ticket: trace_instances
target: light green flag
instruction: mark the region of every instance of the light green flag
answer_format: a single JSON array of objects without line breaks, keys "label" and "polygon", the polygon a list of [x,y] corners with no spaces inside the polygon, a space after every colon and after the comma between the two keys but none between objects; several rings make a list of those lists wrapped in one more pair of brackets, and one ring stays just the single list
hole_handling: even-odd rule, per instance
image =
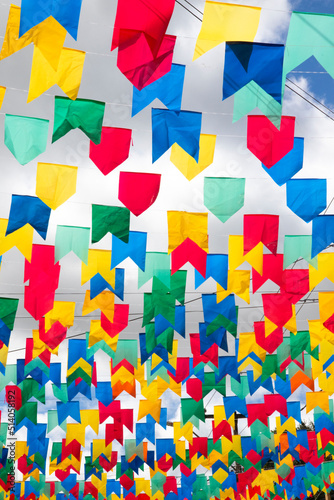
[{"label": "light green flag", "polygon": [[244,204],[245,182],[245,178],[231,178],[209,177],[204,177],[204,204],[208,210],[210,210],[218,219],[224,223],[233,215],[242,208]]},{"label": "light green flag", "polygon": [[153,495],[154,495],[158,492],[156,491],[161,491],[163,494],[163,485],[165,484],[166,480],[166,476],[159,472],[159,471],[151,478],[152,494]]},{"label": "light green flag", "polygon": [[72,251],[83,262],[87,265],[88,263],[88,256],[90,233],[90,228],[86,227],[64,226],[58,224],[57,228],[55,240],[55,262],[58,262],[62,258]]},{"label": "light green flag", "polygon": [[128,361],[134,368],[137,368],[138,352],[138,343],[137,339],[119,339],[117,345],[116,353],[115,355],[113,364],[115,366],[119,363],[124,360]]},{"label": "light green flag", "polygon": [[313,55],[329,74],[334,78],[334,60],[333,56],[334,36],[334,15],[320,14],[300,12],[293,12],[291,16],[286,44],[283,66],[283,91],[287,74]]},{"label": "light green flag", "polygon": [[138,268],[138,288],[142,287],[146,283],[155,276],[167,287],[170,288],[170,257],[167,253],[159,252],[146,252],[145,272]]},{"label": "light green flag", "polygon": [[250,83],[243,87],[234,94],[233,123],[252,112],[256,107],[278,128],[280,127],[282,110],[282,105],[266,92],[255,82],[251,81]]},{"label": "light green flag", "polygon": [[232,377],[231,378],[231,390],[235,395],[239,397],[239,399],[245,399],[246,396],[250,393],[248,381],[248,377],[246,376],[241,376],[240,379],[240,383]]},{"label": "light green flag", "polygon": [[49,121],[47,120],[31,117],[12,115],[6,114],[5,119],[5,124],[4,143],[21,165],[24,165],[31,161],[46,150],[49,125]]},{"label": "light green flag", "polygon": [[318,261],[317,257],[311,258],[312,239],[312,235],[285,235],[284,244],[284,261],[283,265],[284,269],[295,262],[300,258],[304,259],[312,266],[317,269],[318,265]]},{"label": "light green flag", "polygon": [[[58,415],[57,410],[48,410],[48,414],[47,419],[48,419],[47,428],[47,433],[51,432],[52,430],[58,426]],[[67,430],[67,423],[65,419],[59,426],[65,433]]]}]

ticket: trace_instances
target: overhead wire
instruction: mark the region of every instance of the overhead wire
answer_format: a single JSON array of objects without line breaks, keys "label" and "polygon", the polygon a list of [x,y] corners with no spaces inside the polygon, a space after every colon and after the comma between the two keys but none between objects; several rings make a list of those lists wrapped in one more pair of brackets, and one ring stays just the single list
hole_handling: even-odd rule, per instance
[{"label": "overhead wire", "polygon": [[327,107],[326,105],[316,98],[311,94],[301,87],[295,82],[289,78],[287,76],[286,79],[287,80],[293,84],[313,99],[330,112],[333,113],[334,113],[334,111]]},{"label": "overhead wire", "polygon": [[191,11],[178,0],[176,0],[174,1],[178,4],[191,14],[197,19],[202,22],[202,19],[195,14]]},{"label": "overhead wire", "polygon": [[187,0],[183,0],[188,4],[191,5],[193,8],[194,9],[198,12],[203,16],[204,14],[203,12],[193,5]]}]

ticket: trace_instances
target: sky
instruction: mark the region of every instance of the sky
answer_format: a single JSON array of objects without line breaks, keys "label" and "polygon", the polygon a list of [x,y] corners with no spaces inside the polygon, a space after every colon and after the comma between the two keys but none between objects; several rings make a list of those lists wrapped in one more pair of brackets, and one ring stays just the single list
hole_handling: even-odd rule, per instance
[{"label": "sky", "polygon": [[[284,234],[311,234],[311,225],[303,222],[287,208],[285,187],[278,187],[265,173],[259,161],[246,148],[246,116],[232,125],[233,97],[222,103],[222,80],[224,60],[224,44],[192,62],[196,39],[200,29],[200,22],[177,3],[167,33],[178,36],[173,62],[187,65],[181,109],[202,112],[202,133],[217,135],[214,163],[190,183],[169,160],[169,151],[152,166],[151,107],[164,107],[157,101],[131,119],[132,86],[116,66],[116,52],[110,53],[112,30],[116,9],[116,0],[83,0],[77,43],[68,34],[65,46],[87,51],[83,77],[78,97],[107,102],[104,122],[105,126],[124,127],[133,129],[133,142],[128,161],[104,178],[88,157],[89,141],[79,130],[74,130],[51,146],[51,125],[47,151],[24,167],[19,164],[3,144],[0,148],[1,181],[0,218],[8,218],[12,193],[35,195],[37,161],[79,166],[77,192],[71,199],[52,213],[46,243],[35,233],[34,244],[54,244],[57,225],[91,226],[91,204],[120,205],[117,194],[119,171],[142,171],[163,174],[160,192],[155,204],[139,217],[131,216],[131,231],[148,231],[148,251],[166,252],[168,243],[166,210],[197,212],[207,211],[203,203],[203,177],[246,177],[245,207],[223,224],[210,213],[209,218],[209,253],[227,253],[229,234],[243,234],[243,214],[272,213],[280,215],[279,252],[283,252]],[[287,88],[283,114],[296,116],[296,136],[305,138],[305,159],[303,171],[296,175],[300,178],[315,177],[328,179],[328,205],[334,194],[332,156],[334,138],[332,121]],[[55,86],[30,104],[26,102],[33,48],[29,46],[0,63],[0,85],[8,87],[0,114],[0,137],[4,135],[4,117],[6,113],[47,118],[52,126],[54,96],[64,94]],[[38,325],[28,314],[23,305],[24,289],[23,281],[24,259],[15,248],[4,256],[0,274],[0,295],[19,298],[20,302],[14,331],[11,339],[8,363],[14,363],[18,357],[24,357],[25,340]],[[264,7],[256,40],[269,43],[284,43],[292,10],[334,13],[333,1],[281,0],[278,9],[276,0],[234,1],[229,2]],[[62,259],[60,281],[55,300],[76,301],[75,324],[68,332],[68,337],[84,338],[92,320],[99,317],[97,312],[82,318],[81,311],[87,285],[81,286],[81,262],[71,253]],[[308,61],[290,76],[300,87],[334,110],[333,81],[315,61]],[[138,290],[136,265],[126,261],[126,289],[124,302],[130,304],[130,323],[120,338],[137,338],[142,329],[143,293],[151,291],[150,282]],[[201,293],[214,293],[217,289],[211,280],[195,291],[193,267],[186,265],[188,271],[186,301],[193,301],[187,305],[186,334],[198,332],[198,323],[203,321]],[[253,323],[262,319],[261,296],[260,292],[253,296],[249,306],[239,298],[239,333],[252,331]],[[298,329],[307,329],[307,318],[318,318],[318,304],[308,304],[298,317]],[[98,353],[98,377],[106,380],[109,375],[108,356],[104,353]],[[10,1],[2,0],[0,7],[0,43],[5,31]],[[65,342],[59,350],[59,356],[52,355],[52,361],[63,361],[62,375],[65,380],[67,359]],[[179,338],[179,356],[189,356],[189,341]],[[111,237],[107,236],[93,248],[110,249]],[[277,287],[268,282],[260,291],[276,291]],[[203,0],[193,0],[192,4],[203,12]],[[170,417],[175,417],[175,406],[169,399]],[[210,401],[211,408],[220,398]],[[327,213],[334,213],[334,204]],[[125,404],[132,404],[125,398]]]}]

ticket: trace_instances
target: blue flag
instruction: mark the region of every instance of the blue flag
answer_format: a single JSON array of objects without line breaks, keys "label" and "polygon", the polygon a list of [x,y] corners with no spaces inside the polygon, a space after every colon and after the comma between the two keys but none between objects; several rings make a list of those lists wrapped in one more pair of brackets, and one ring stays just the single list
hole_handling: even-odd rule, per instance
[{"label": "blue flag", "polygon": [[140,90],[133,86],[132,115],[133,117],[157,98],[169,109],[174,111],[178,111],[181,109],[181,105],[183,88],[185,71],[185,65],[172,64],[170,71],[162,77]]},{"label": "blue flag", "polygon": [[143,271],[145,270],[146,245],[147,237],[147,233],[141,232],[129,231],[129,239],[128,243],[125,243],[121,240],[113,235],[112,238],[112,248],[111,269],[113,269],[128,257],[130,257],[137,266]]},{"label": "blue flag", "polygon": [[320,215],[313,220],[312,227],[312,251],[311,256],[312,258],[319,254],[323,250],[329,246],[334,240],[334,215]]},{"label": "blue flag", "polygon": [[304,152],[304,138],[295,137],[294,142],[293,149],[286,154],[282,159],[269,168],[268,168],[262,163],[262,167],[273,180],[277,185],[281,186],[291,179],[295,174],[301,170],[303,166]]},{"label": "blue flag", "polygon": [[77,34],[82,0],[70,0],[66,1],[62,0],[49,0],[40,2],[36,2],[36,0],[21,0],[21,14],[20,21],[19,38],[29,30],[46,19],[51,16],[55,18],[67,31],[76,41],[77,38]]},{"label": "blue flag", "polygon": [[46,239],[51,209],[42,201],[37,197],[21,195],[12,195],[12,200],[8,222],[6,235],[10,234],[27,224],[30,224],[40,235],[44,239]]},{"label": "blue flag", "polygon": [[223,88],[223,100],[229,97],[246,85],[253,81],[256,83],[279,103],[281,103],[282,75],[284,51],[284,45],[244,42],[231,42],[226,43]]},{"label": "blue flag", "polygon": [[306,222],[310,222],[324,210],[326,209],[327,203],[327,183],[326,179],[295,179],[287,181],[286,188],[287,205],[295,214]]},{"label": "blue flag", "polygon": [[181,111],[177,112],[169,110],[157,109],[152,108],[152,163],[158,160],[175,142],[197,161],[199,157],[199,143],[202,117],[201,113],[186,111]]}]

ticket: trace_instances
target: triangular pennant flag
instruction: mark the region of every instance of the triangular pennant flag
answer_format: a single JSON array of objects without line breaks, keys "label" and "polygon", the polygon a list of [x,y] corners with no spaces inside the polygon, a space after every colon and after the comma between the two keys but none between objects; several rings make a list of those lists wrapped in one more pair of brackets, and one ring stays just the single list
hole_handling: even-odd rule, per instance
[{"label": "triangular pennant flag", "polygon": [[102,124],[104,115],[105,103],[103,102],[85,99],[77,99],[74,101],[68,98],[55,96],[54,123],[52,139],[52,143],[56,141],[68,133],[70,130],[78,128],[84,132],[88,137],[92,141],[96,144],[100,144],[101,138]]},{"label": "triangular pennant flag", "polygon": [[199,174],[206,168],[213,163],[216,140],[216,135],[200,134],[199,147],[199,156],[197,161],[180,146],[176,143],[172,144],[170,160],[186,178],[190,181]]},{"label": "triangular pennant flag", "polygon": [[76,191],[77,171],[78,167],[73,166],[44,163],[37,163],[36,194],[43,202],[53,210],[57,208],[70,198]]},{"label": "triangular pennant flag", "polygon": [[55,261],[57,262],[65,256],[72,251],[80,260],[86,264],[88,263],[88,254],[90,238],[90,228],[86,227],[64,226],[58,225],[57,228],[55,240]]},{"label": "triangular pennant flag", "polygon": [[280,127],[278,130],[266,116],[256,115],[248,115],[247,138],[247,148],[268,168],[272,167],[288,153],[291,151],[294,145],[294,139],[295,117],[287,116],[282,116]]},{"label": "triangular pennant flag", "polygon": [[90,143],[89,157],[104,175],[106,175],[123,163],[128,158],[131,142],[132,130],[130,129],[107,127],[102,127],[101,140],[99,144],[95,144],[92,140]]},{"label": "triangular pennant flag", "polygon": [[6,114],[5,119],[5,134],[4,143],[21,165],[24,165],[28,163],[46,150],[49,125],[49,121],[44,119]]},{"label": "triangular pennant flag", "polygon": [[253,41],[255,37],[258,28],[261,12],[260,8],[234,4],[222,3],[209,0],[206,0],[204,10],[202,25],[196,44],[193,59],[194,60],[201,56],[221,43],[229,41]]},{"label": "triangular pennant flag", "polygon": [[185,151],[197,161],[199,160],[199,144],[202,119],[202,114],[190,111],[181,111],[177,112],[169,110],[152,108],[152,160],[153,164],[157,160],[175,143],[182,147]]},{"label": "triangular pennant flag", "polygon": [[161,174],[144,173],[136,172],[123,172],[120,173],[118,199],[136,216],[138,216],[148,209],[155,201],[159,193],[161,177]]},{"label": "triangular pennant flag", "polygon": [[21,228],[27,224],[30,224],[40,235],[44,239],[46,239],[51,209],[42,201],[36,197],[20,195],[12,195],[12,200],[8,222],[6,236]]},{"label": "triangular pennant flag", "polygon": [[21,6],[20,30],[19,35],[20,37],[33,27],[50,16],[53,16],[68,32],[76,41],[82,0],[74,0],[69,3],[61,0],[52,0],[46,3],[36,5],[35,0],[22,0]]},{"label": "triangular pennant flag", "polygon": [[185,71],[185,66],[178,64],[172,64],[171,69],[168,73],[156,81],[147,86],[141,90],[136,89],[136,87],[133,88],[132,111],[132,115],[133,117],[157,98],[170,110],[179,111],[181,110],[181,104]]},{"label": "triangular pennant flag", "polygon": [[10,7],[4,39],[0,54],[0,60],[8,57],[32,43],[41,51],[50,65],[56,70],[59,62],[59,58],[66,38],[66,31],[53,17],[49,17],[37,25],[30,29],[23,35],[19,36],[21,8],[15,5],[11,5]]},{"label": "triangular pennant flag", "polygon": [[128,242],[129,237],[130,211],[126,208],[122,207],[99,205],[92,205],[92,243],[95,243],[101,240],[106,234],[110,233],[126,243]]},{"label": "triangular pennant flag", "polygon": [[77,98],[82,76],[85,57],[85,52],[68,48],[62,48],[57,68],[53,68],[39,48],[35,46],[33,56],[28,96],[27,101],[28,103],[35,99],[48,90],[54,85],[58,85],[69,98],[73,100]]}]

